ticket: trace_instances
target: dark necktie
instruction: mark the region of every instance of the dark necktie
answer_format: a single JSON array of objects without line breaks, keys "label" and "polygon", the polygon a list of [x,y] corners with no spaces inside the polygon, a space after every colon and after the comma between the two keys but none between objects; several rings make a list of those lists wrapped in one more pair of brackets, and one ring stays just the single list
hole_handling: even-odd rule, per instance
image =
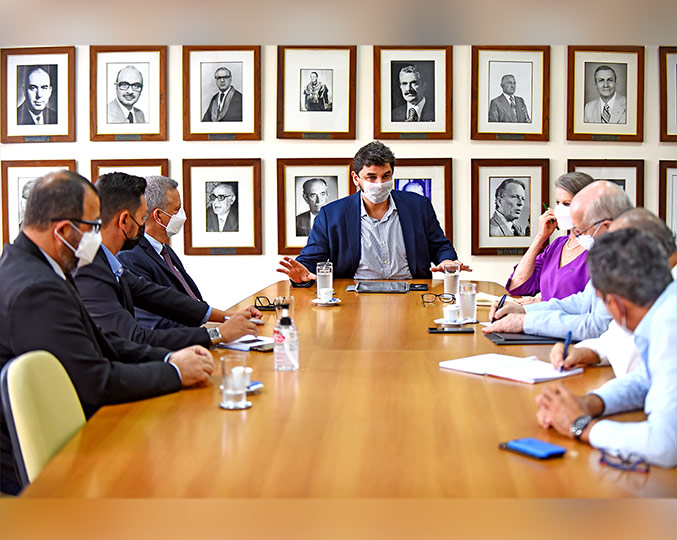
[{"label": "dark necktie", "polygon": [[134,123],[134,121],[133,112],[130,111],[127,118],[129,123]]},{"label": "dark necktie", "polygon": [[514,224],[513,223],[512,227],[514,234],[514,236],[521,236],[521,234],[518,229],[516,225]]},{"label": "dark necktie", "polygon": [[409,122],[417,122],[419,118],[416,109],[412,108],[410,108],[407,112],[407,116],[406,121]]},{"label": "dark necktie", "polygon": [[224,92],[220,92],[218,102],[218,109],[220,112],[223,108],[225,100],[225,94]]},{"label": "dark necktie", "polygon": [[609,123],[610,117],[610,111],[609,106],[610,105],[606,104],[605,105],[602,112],[602,123]]},{"label": "dark necktie", "polygon": [[510,96],[510,104],[515,120],[517,119],[517,114],[515,101],[513,96]]},{"label": "dark necktie", "polygon": [[184,288],[186,293],[192,298],[197,300],[196,296],[191,289],[186,281],[177,268],[176,268],[171,260],[169,253],[164,243],[161,250],[161,255],[167,264],[170,270],[177,278],[180,282]]}]

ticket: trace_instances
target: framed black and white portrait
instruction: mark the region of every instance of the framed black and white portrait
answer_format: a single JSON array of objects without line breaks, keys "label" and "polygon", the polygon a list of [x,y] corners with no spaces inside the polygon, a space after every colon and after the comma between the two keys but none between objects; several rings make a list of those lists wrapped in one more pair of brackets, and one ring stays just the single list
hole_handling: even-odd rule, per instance
[{"label": "framed black and white portrait", "polygon": [[550,46],[472,46],[471,138],[482,140],[532,140],[549,141]]},{"label": "framed black and white portrait", "polygon": [[2,186],[2,242],[5,243],[14,240],[20,231],[26,207],[26,203],[32,188],[36,180],[49,173],[61,170],[76,170],[75,160],[9,161],[3,159],[1,172]]},{"label": "framed black and white portrait", "polygon": [[568,172],[582,172],[590,175],[596,180],[609,180],[625,190],[634,206],[644,206],[644,160],[616,160],[594,159],[570,159],[567,163]]},{"label": "framed black and white portrait", "polygon": [[355,139],[356,61],[356,46],[278,46],[277,131],[277,138],[342,139]]},{"label": "framed black and white portrait", "polygon": [[622,47],[568,46],[568,79],[567,140],[622,141],[642,142],[643,138],[644,110],[644,47]]},{"label": "framed black and white portrait", "polygon": [[166,61],[167,49],[163,46],[91,46],[90,50],[90,139],[94,141],[133,140],[166,140]]},{"label": "framed black and white portrait", "polygon": [[374,46],[374,137],[380,139],[450,139],[452,135],[452,47],[418,47],[398,46],[394,47]]},{"label": "framed black and white portrait", "polygon": [[74,121],[74,69],[75,51],[74,47],[47,47],[35,48],[1,49],[2,72],[1,132],[1,143],[26,142],[71,142],[75,140]]},{"label": "framed black and white portrait", "polygon": [[538,228],[538,219],[542,212],[543,204],[548,204],[549,196],[549,159],[473,159],[471,167],[472,227],[472,255],[522,255],[536,236]]},{"label": "framed black and white portrait", "polygon": [[187,221],[184,230],[185,253],[189,255],[238,255],[262,253],[261,204],[261,159],[199,159],[197,160],[183,160],[183,198]]},{"label": "framed black and white portrait", "polygon": [[658,213],[660,218],[664,220],[672,232],[677,236],[677,160],[661,160],[659,163],[659,202]]},{"label": "framed black and white portrait", "polygon": [[660,91],[660,140],[664,142],[677,142],[677,47],[659,47],[659,69]]},{"label": "framed black and white portrait", "polygon": [[183,136],[184,140],[261,140],[261,83],[260,46],[183,46],[183,107],[184,113]]},{"label": "framed black and white portrait", "polygon": [[305,245],[315,220],[323,206],[349,194],[351,158],[294,158],[277,160],[278,224],[278,253],[286,255],[297,255]]},{"label": "framed black and white portrait", "polygon": [[91,160],[91,181],[94,182],[102,175],[114,172],[123,172],[128,174],[145,178],[152,176],[169,176],[169,161],[166,159],[107,159],[103,160]]}]

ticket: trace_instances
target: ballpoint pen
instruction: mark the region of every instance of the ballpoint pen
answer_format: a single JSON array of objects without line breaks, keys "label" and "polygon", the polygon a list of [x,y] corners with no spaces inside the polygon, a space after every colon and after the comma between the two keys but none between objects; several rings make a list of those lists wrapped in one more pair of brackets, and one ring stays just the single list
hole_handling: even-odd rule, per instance
[{"label": "ballpoint pen", "polygon": [[566,338],[564,346],[563,357],[563,362],[559,370],[561,372],[563,371],[564,363],[564,359],[565,361],[567,355],[568,349],[570,345],[572,336],[572,333],[573,332],[569,331]]},{"label": "ballpoint pen", "polygon": [[[544,202],[542,203],[545,210],[548,211],[549,209],[545,203]],[[550,222],[555,222],[555,219],[551,219]],[[559,228],[560,227],[556,226],[556,230],[559,230]]]},{"label": "ballpoint pen", "polygon": [[496,321],[496,317],[495,316],[496,314],[503,306],[507,297],[507,294],[504,294],[499,301],[495,312],[491,322],[493,322],[492,323]]}]

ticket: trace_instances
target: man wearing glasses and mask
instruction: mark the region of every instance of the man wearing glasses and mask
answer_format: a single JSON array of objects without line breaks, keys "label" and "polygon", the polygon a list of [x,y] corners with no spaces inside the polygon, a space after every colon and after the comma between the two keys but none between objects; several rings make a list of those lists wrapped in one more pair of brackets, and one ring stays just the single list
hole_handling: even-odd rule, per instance
[{"label": "man wearing glasses and mask", "polygon": [[146,123],[144,113],[138,108],[134,106],[138,101],[143,87],[143,77],[139,70],[132,66],[126,66],[118,72],[115,84],[116,94],[116,98],[108,103],[108,124],[131,123]]},{"label": "man wearing glasses and mask", "polygon": [[216,185],[210,195],[208,195],[208,206],[206,212],[206,228],[207,232],[237,232],[239,228],[237,197],[232,183],[221,182]]}]

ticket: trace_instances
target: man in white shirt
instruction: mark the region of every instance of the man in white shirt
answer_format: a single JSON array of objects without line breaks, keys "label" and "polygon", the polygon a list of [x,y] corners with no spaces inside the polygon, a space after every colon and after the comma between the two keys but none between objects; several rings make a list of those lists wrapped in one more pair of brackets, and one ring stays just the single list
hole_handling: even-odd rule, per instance
[{"label": "man in white shirt", "polygon": [[[555,344],[550,353],[550,360],[554,367],[567,370],[572,368],[593,365],[611,365],[617,377],[623,376],[641,365],[641,358],[633,340],[633,336],[624,331],[616,322],[612,320],[607,331],[597,338],[593,338],[582,341],[569,349],[566,359],[562,358],[564,348],[562,343]],[[671,231],[662,220],[644,208],[636,208],[624,212],[613,221],[609,228],[609,232],[630,228],[639,229],[649,234],[662,246],[666,253],[670,253],[668,261],[673,279],[677,280],[677,245]]]},{"label": "man in white shirt", "polygon": [[621,95],[616,92],[616,84],[617,80],[615,71],[610,66],[602,65],[595,70],[594,75],[595,87],[599,95],[599,97],[592,100],[585,104],[584,113],[584,123],[626,124],[626,111],[627,105],[625,96]]}]

